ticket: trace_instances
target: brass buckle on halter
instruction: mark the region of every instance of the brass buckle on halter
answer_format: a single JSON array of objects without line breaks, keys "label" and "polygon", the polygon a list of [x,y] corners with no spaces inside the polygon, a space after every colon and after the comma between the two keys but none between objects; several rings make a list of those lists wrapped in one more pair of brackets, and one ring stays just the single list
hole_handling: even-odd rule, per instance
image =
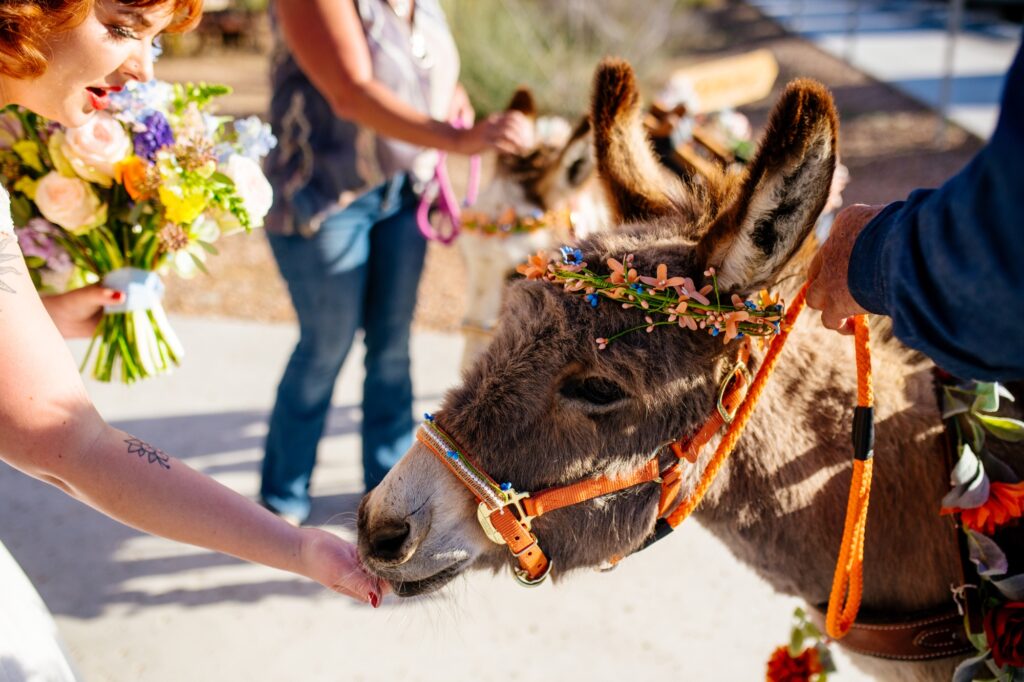
[{"label": "brass buckle on halter", "polygon": [[747,364],[739,360],[734,367],[728,373],[720,385],[717,402],[717,408],[726,425],[731,424],[733,417],[725,406],[723,401],[728,387],[737,376],[742,375],[746,380],[749,386],[751,380],[751,376]]},{"label": "brass buckle on halter", "polygon": [[[510,508],[514,508],[518,514],[518,519],[527,530],[531,530],[531,523],[534,517],[527,514],[520,500],[530,497],[529,492],[519,492],[514,489],[507,491],[502,491],[506,502],[499,508],[503,514],[507,510],[512,513]],[[490,518],[493,513],[498,510],[488,507],[485,502],[479,502],[477,510],[478,521],[488,539],[497,544],[504,545],[506,541],[494,526]]]}]

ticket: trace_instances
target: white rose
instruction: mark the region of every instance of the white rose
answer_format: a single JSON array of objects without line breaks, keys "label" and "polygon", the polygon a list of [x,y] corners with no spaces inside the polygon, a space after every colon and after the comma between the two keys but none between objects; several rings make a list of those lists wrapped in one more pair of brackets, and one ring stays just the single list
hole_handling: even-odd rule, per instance
[{"label": "white rose", "polygon": [[238,154],[233,154],[222,167],[222,172],[234,181],[236,191],[249,215],[252,228],[262,227],[264,218],[271,209],[273,202],[273,190],[257,162]]},{"label": "white rose", "polygon": [[87,183],[78,178],[67,178],[56,172],[51,172],[40,179],[36,188],[35,202],[44,218],[74,233],[81,234],[105,222],[107,218],[107,208],[99,199]]},{"label": "white rose", "polygon": [[107,112],[98,112],[84,126],[66,129],[61,150],[75,171],[81,178],[105,187],[110,187],[115,176],[115,165],[133,153],[132,141],[122,125]]}]

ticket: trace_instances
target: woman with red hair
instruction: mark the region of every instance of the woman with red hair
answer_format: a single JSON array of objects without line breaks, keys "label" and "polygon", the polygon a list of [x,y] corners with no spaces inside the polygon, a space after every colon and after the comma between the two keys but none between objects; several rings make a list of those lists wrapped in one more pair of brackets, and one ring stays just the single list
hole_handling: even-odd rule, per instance
[{"label": "woman with red hair", "polygon": [[[105,423],[89,400],[76,366],[57,328],[72,334],[87,330],[116,292],[95,288],[75,292],[50,303],[50,316],[34,289],[13,231],[7,194],[0,187],[0,459],[27,474],[54,485],[79,500],[121,522],[144,531],[302,575],[361,601],[376,603],[381,592],[360,568],[352,545],[320,529],[295,528],[258,505],[201,474],[157,448]],[[203,0],[3,0],[0,4],[0,107],[14,103],[68,126],[79,126],[107,105],[106,98],[130,81],[152,79],[153,39],[162,31],[185,31],[198,21]]]}]

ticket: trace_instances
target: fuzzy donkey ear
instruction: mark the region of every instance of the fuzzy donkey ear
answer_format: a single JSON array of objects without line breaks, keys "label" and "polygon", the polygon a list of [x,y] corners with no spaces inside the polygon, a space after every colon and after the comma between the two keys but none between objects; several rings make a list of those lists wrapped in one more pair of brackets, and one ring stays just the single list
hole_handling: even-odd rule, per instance
[{"label": "fuzzy donkey ear", "polygon": [[681,182],[660,165],[656,158],[643,128],[640,98],[632,68],[624,60],[608,58],[602,61],[595,74],[592,95],[591,121],[594,129],[594,146],[598,170],[614,212],[624,221],[631,222],[673,213],[678,210],[672,194],[683,189]]},{"label": "fuzzy donkey ear", "polygon": [[722,287],[752,290],[771,284],[797,252],[819,216],[829,195],[836,159],[838,119],[831,95],[819,82],[801,79],[789,84],[775,107],[757,153],[748,168],[733,201],[712,223],[698,245],[698,261],[717,266]]},{"label": "fuzzy donkey ear", "polygon": [[519,86],[515,92],[507,107],[507,111],[518,111],[530,118],[535,118],[537,113],[535,101],[531,91],[527,86]]}]

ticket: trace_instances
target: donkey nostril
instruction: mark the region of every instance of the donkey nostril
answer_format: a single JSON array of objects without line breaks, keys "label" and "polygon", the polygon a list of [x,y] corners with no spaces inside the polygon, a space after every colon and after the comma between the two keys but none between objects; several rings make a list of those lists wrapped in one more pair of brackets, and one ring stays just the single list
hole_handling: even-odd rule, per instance
[{"label": "donkey nostril", "polygon": [[403,548],[410,533],[410,526],[408,522],[400,522],[382,526],[374,530],[369,542],[371,555],[375,558],[383,560],[399,560],[404,558]]}]

